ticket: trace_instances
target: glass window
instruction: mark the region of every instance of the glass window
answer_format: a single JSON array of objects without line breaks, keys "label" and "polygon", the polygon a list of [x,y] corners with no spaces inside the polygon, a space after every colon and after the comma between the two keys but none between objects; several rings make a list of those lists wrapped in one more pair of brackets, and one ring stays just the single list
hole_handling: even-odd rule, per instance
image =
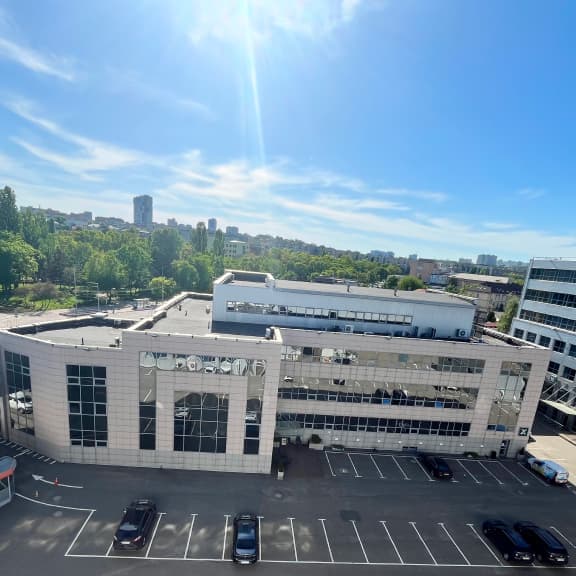
[{"label": "glass window", "polygon": [[559,340],[554,340],[553,349],[554,352],[564,353],[566,345],[567,344],[563,341]]},{"label": "glass window", "polygon": [[539,345],[545,347],[550,347],[551,339],[550,337],[544,336],[541,335],[539,338]]},{"label": "glass window", "polygon": [[526,333],[526,340],[529,342],[535,343],[537,334],[529,331],[527,332]]},{"label": "glass window", "polygon": [[524,339],[524,330],[516,328],[514,331],[514,337],[522,339]]},{"label": "glass window", "polygon": [[10,413],[10,422],[12,428],[30,435],[35,435],[33,395],[30,374],[29,357],[16,353],[5,351],[6,372],[7,376],[8,406]]},{"label": "glass window", "polygon": [[549,372],[556,375],[559,373],[560,365],[561,364],[552,361],[550,363],[549,361],[548,372]]}]

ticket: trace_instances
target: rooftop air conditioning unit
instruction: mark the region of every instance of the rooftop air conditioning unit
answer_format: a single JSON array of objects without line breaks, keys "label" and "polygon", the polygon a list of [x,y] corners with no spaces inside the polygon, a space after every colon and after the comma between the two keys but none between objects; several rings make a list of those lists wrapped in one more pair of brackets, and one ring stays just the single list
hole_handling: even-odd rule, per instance
[{"label": "rooftop air conditioning unit", "polygon": [[344,332],[347,333],[353,333],[354,331],[354,326],[352,325],[347,324],[346,323]]},{"label": "rooftop air conditioning unit", "polygon": [[469,335],[468,334],[467,330],[463,329],[457,329],[456,332],[456,336],[460,338],[465,338]]}]

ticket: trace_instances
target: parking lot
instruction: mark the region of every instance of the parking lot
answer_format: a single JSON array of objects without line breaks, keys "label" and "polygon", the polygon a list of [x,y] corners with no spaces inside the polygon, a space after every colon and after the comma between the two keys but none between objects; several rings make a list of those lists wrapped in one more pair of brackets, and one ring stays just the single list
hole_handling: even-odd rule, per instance
[{"label": "parking lot", "polygon": [[0,445],[8,449],[11,456],[18,458],[22,456],[26,456],[45,463],[52,465],[57,461],[49,457],[41,454],[33,450],[27,448],[23,446],[0,437]]},{"label": "parking lot", "polygon": [[[421,463],[417,456],[404,454],[388,454],[348,451],[325,451],[324,456],[328,474],[334,478],[367,479],[387,481],[397,481],[432,482],[436,481]],[[505,486],[532,486],[537,485],[550,487],[545,481],[529,470],[520,462],[509,460],[475,459],[470,458],[444,457],[452,469],[453,475],[451,482],[467,484]]]},{"label": "parking lot", "polygon": [[[499,554],[485,538],[479,524],[445,522],[375,519],[361,519],[356,513],[350,512],[336,517],[318,518],[310,517],[260,517],[260,561],[266,563],[284,563],[368,565],[490,567],[495,568],[505,565]],[[230,561],[231,551],[232,514],[200,514],[184,511],[158,514],[148,546],[138,552],[113,551],[112,540],[118,520],[92,510],[84,519],[64,556],[80,558],[117,558],[147,560],[169,560],[222,562]],[[564,543],[570,552],[576,549],[576,528],[572,525],[548,526]],[[576,557],[570,565],[576,567]]]}]

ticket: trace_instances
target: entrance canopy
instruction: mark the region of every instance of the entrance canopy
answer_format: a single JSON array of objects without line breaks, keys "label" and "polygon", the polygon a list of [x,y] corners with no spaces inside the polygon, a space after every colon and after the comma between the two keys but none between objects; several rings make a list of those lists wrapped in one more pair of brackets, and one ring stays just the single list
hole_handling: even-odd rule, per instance
[{"label": "entrance canopy", "polygon": [[14,458],[7,456],[0,458],[0,480],[3,480],[13,475],[17,465],[17,461]]}]

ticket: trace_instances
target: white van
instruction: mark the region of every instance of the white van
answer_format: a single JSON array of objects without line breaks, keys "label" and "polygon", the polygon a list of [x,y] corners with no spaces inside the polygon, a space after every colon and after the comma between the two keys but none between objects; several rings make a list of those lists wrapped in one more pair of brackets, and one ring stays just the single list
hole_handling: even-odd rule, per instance
[{"label": "white van", "polygon": [[556,484],[566,484],[568,481],[569,475],[568,471],[558,464],[550,460],[541,460],[533,457],[527,459],[527,464],[529,468],[540,475],[548,481],[548,482]]}]

